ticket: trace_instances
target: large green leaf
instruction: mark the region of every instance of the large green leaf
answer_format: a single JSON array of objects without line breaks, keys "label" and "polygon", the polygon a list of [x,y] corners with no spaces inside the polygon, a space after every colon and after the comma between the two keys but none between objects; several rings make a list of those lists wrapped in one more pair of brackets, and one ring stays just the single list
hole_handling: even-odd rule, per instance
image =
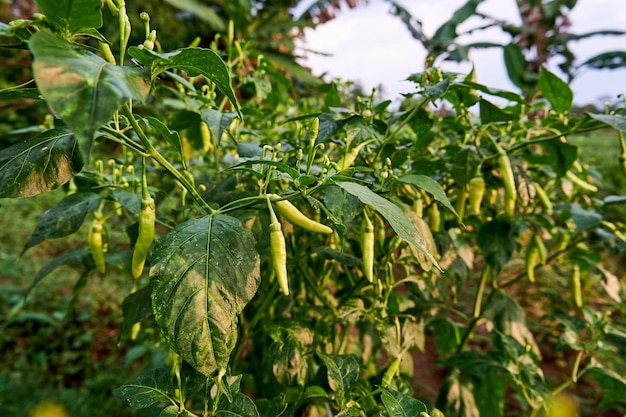
[{"label": "large green leaf", "polygon": [[524,311],[515,300],[502,291],[498,291],[486,308],[484,312],[485,318],[493,323],[494,327],[503,334],[510,336],[518,342],[521,346],[530,348],[534,353],[539,354],[539,349],[530,330],[527,327],[525,322]]},{"label": "large green leaf", "polygon": [[480,229],[478,234],[477,241],[479,247],[486,261],[493,269],[497,273],[501,270],[511,257],[515,249],[516,240],[515,239],[515,231],[512,224],[508,220],[498,217],[483,224]]},{"label": "large green leaf", "polygon": [[21,142],[0,151],[0,198],[25,198],[49,191],[69,181],[83,166],[82,160],[75,137],[65,127],[45,132],[38,137]]},{"label": "large green leaf", "polygon": [[450,202],[441,185],[431,178],[425,175],[408,174],[399,178],[400,182],[411,184],[427,192],[432,195],[434,199],[440,202],[458,218],[461,220],[458,214]]},{"label": "large green leaf", "polygon": [[538,80],[538,85],[539,89],[544,96],[550,103],[556,112],[560,113],[570,109],[573,102],[573,93],[569,85],[544,67],[543,67]]},{"label": "large green leaf", "polygon": [[260,417],[259,413],[255,404],[249,397],[242,393],[238,392],[233,395],[233,402],[223,401],[220,402],[220,407],[216,413],[216,417]]},{"label": "large green leaf", "polygon": [[44,28],[32,36],[29,46],[35,57],[33,68],[36,82],[40,92],[54,112],[61,117],[78,139],[84,160],[88,159],[94,132],[100,127],[110,121],[114,113],[129,99],[143,101],[149,93],[149,86],[139,70],[110,64],[98,56],[88,51],[72,49],[72,45]]},{"label": "large green leaf", "polygon": [[455,371],[450,374],[444,381],[437,400],[437,408],[441,410],[446,417],[481,417],[472,391],[472,385],[466,381],[460,379],[459,373]]},{"label": "large green leaf", "polygon": [[219,144],[221,140],[223,132],[230,126],[233,120],[237,115],[234,113],[223,113],[213,109],[201,109],[200,114],[202,121],[208,125],[214,133],[217,144]]},{"label": "large green leaf", "polygon": [[99,194],[93,193],[78,193],[67,196],[54,206],[45,212],[39,220],[35,229],[22,251],[22,255],[30,248],[42,242],[46,239],[51,239],[63,237],[71,234],[77,231],[83,223],[87,214],[96,210],[102,198]]},{"label": "large green leaf", "polygon": [[626,378],[613,370],[606,367],[597,361],[593,361],[592,365],[589,368],[590,373],[595,381],[603,390],[603,395],[602,404],[622,403],[626,397]]},{"label": "large green leaf", "polygon": [[150,67],[152,80],[165,71],[172,69],[176,69],[184,71],[190,76],[195,76],[202,75],[214,83],[218,88],[231,102],[240,117],[242,116],[237,99],[231,86],[230,74],[227,66],[220,56],[214,50],[199,48],[184,48],[169,53],[159,54],[148,50],[131,47],[128,53],[144,65]]},{"label": "large green leaf", "polygon": [[160,239],[157,243],[152,256],[153,264],[150,273],[152,285],[152,302],[155,319],[169,345],[186,361],[204,375],[209,376],[216,370],[225,368],[236,341],[238,314],[255,294],[259,286],[260,262],[254,237],[237,219],[223,215],[210,215],[199,219],[190,220],[181,224]]},{"label": "large green leaf", "polygon": [[160,402],[174,402],[173,395],[174,389],[169,368],[157,368],[143,373],[128,383],[117,388],[112,391],[113,395],[119,398],[129,407],[133,409],[143,409]]},{"label": "large green leaf", "polygon": [[365,186],[351,182],[337,182],[336,184],[350,194],[358,198],[363,204],[370,205],[384,217],[399,236],[427,256],[430,261],[436,266],[441,269],[433,255],[428,249],[421,235],[415,226],[406,216],[399,207],[388,200],[375,193]]},{"label": "large green leaf", "polygon": [[327,369],[328,382],[331,389],[336,392],[342,392],[346,389],[359,378],[360,370],[357,358],[353,355],[328,355],[318,352],[317,354],[324,363]]},{"label": "large green leaf", "polygon": [[506,112],[487,100],[480,99],[479,104],[479,109],[481,122],[484,124],[502,122],[507,122],[513,120],[514,116],[511,114]]},{"label": "large green leaf", "polygon": [[50,23],[67,37],[72,34],[79,32],[83,29],[91,29],[101,27],[103,23],[101,9],[103,4],[101,0],[36,0],[37,5]]},{"label": "large green leaf", "polygon": [[592,113],[587,114],[594,119],[622,132],[626,132],[626,117],[619,115],[596,114]]},{"label": "large green leaf", "polygon": [[424,403],[405,394],[397,391],[384,388],[381,388],[381,399],[386,410],[390,417],[408,417],[417,416],[422,412],[427,412],[428,410]]}]

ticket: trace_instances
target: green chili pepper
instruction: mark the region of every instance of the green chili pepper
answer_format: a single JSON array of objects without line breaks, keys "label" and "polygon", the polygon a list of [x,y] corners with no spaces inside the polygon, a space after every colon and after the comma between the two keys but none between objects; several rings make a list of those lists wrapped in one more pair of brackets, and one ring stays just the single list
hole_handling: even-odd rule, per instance
[{"label": "green chili pepper", "polygon": [[96,267],[97,271],[103,274],[106,272],[106,266],[104,253],[103,246],[103,224],[101,220],[95,219],[94,220],[91,225],[90,231],[88,237],[88,246],[91,253],[92,258]]},{"label": "green chili pepper", "polygon": [[374,278],[375,238],[374,227],[365,210],[364,212],[364,216],[361,228],[361,244],[363,267],[363,273],[369,282],[373,282]]},{"label": "green chili pepper", "polygon": [[580,268],[578,264],[574,264],[572,274],[572,286],[574,303],[578,308],[582,308],[583,304],[581,284],[581,277]]},{"label": "green chili pepper", "polygon": [[286,265],[287,263],[286,242],[282,231],[282,227],[273,209],[268,196],[268,204],[271,222],[270,225],[270,248],[272,264],[274,270],[282,293],[289,296],[289,287],[287,269]]},{"label": "green chili pepper", "polygon": [[484,178],[481,176],[476,176],[469,181],[469,193],[470,215],[474,215],[476,216],[480,215],[480,211],[482,202],[485,192],[486,186]]},{"label": "green chili pepper", "polygon": [[138,235],[133,252],[131,267],[131,271],[133,278],[137,279],[142,275],[143,269],[153,241],[155,234],[156,211],[154,201],[150,195],[148,190],[146,173],[145,160],[142,167],[142,192],[141,209],[138,220]]},{"label": "green chili pepper", "polygon": [[[292,223],[313,232],[326,234],[330,234],[334,231],[329,227],[305,216],[301,211],[288,200],[280,200],[275,202],[276,207],[280,214],[281,214]],[[267,197],[276,198],[280,198],[277,194],[272,194]]]}]

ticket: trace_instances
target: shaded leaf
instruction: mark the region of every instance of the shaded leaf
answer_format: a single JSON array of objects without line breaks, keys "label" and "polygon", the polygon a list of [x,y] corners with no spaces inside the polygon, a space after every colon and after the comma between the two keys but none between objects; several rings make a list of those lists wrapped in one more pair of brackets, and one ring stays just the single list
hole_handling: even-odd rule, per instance
[{"label": "shaded leaf", "polygon": [[226,23],[222,17],[211,7],[196,0],[165,0],[166,2],[179,9],[193,14],[205,22],[216,32],[222,32],[226,30]]},{"label": "shaded leaf", "polygon": [[498,291],[483,313],[485,318],[493,323],[496,329],[502,333],[510,336],[518,342],[523,347],[530,346],[537,355],[539,354],[539,349],[530,330],[526,326],[524,315],[524,311],[515,300],[502,291]]},{"label": "shaded leaf", "polygon": [[40,10],[46,17],[49,22],[66,36],[80,32],[82,30],[102,27],[103,22],[101,9],[103,5],[102,0],[35,0]]},{"label": "shaded leaf", "polygon": [[596,69],[612,69],[621,68],[626,66],[626,52],[622,51],[612,51],[599,54],[588,59],[579,66],[584,67],[585,66]]},{"label": "shaded leaf", "polygon": [[42,98],[38,89],[36,88],[19,88],[15,89],[11,89],[5,90],[0,91],[0,99],[3,100],[14,99],[19,98],[40,99]]},{"label": "shaded leaf", "polygon": [[25,198],[49,191],[67,182],[83,168],[83,162],[75,137],[65,127],[45,132],[39,136],[13,145],[0,151],[0,198]]},{"label": "shaded leaf", "polygon": [[472,386],[469,382],[460,380],[458,372],[452,372],[444,381],[437,400],[437,408],[442,411],[446,417],[481,417],[472,391]]},{"label": "shaded leaf", "polygon": [[350,182],[337,182],[336,184],[359,199],[363,204],[370,205],[386,219],[397,234],[403,239],[426,255],[431,262],[441,270],[433,254],[428,250],[422,237],[413,223],[407,218],[399,207],[388,200],[375,193],[368,188],[362,185]]},{"label": "shaded leaf", "polygon": [[77,249],[75,250],[66,252],[54,258],[47,264],[39,270],[30,286],[27,290],[24,297],[26,298],[30,292],[36,285],[53,271],[64,264],[71,263],[82,263],[86,257],[90,256],[90,253],[88,249]]},{"label": "shaded leaf", "polygon": [[621,131],[626,133],[626,117],[618,115],[597,114],[591,113],[586,113],[591,117],[596,120],[601,122],[613,128]]},{"label": "shaded leaf", "polygon": [[88,160],[93,136],[96,130],[111,120],[114,113],[129,99],[143,101],[149,93],[149,85],[144,79],[139,70],[110,64],[100,57],[90,52],[82,50],[74,50],[70,44],[46,29],[42,29],[32,36],[29,46],[35,58],[33,69],[38,88],[52,110],[59,115],[78,139],[84,160]]},{"label": "shaded leaf", "polygon": [[317,354],[324,363],[327,369],[328,382],[331,389],[336,392],[342,392],[358,379],[360,372],[358,361],[354,355],[328,355],[318,352]]},{"label": "shaded leaf", "polygon": [[441,185],[431,178],[425,175],[408,174],[399,178],[398,181],[414,185],[419,188],[427,192],[433,196],[433,198],[441,203],[449,210],[460,220],[461,220],[458,214],[450,202]]},{"label": "shaded leaf", "polygon": [[513,225],[505,218],[496,217],[492,220],[487,222],[482,225],[478,233],[477,242],[480,249],[487,262],[493,269],[497,273],[501,270],[508,261],[514,252],[516,243],[514,233]]},{"label": "shaded leaf", "polygon": [[254,237],[237,219],[223,215],[211,215],[198,219],[190,220],[181,224],[160,239],[157,243],[152,255],[153,265],[150,272],[152,287],[152,301],[155,319],[169,345],[186,361],[205,376],[209,376],[216,370],[225,368],[237,338],[237,326],[238,314],[255,294],[259,285],[260,261]]},{"label": "shaded leaf", "polygon": [[48,239],[60,238],[71,234],[77,231],[82,225],[87,214],[96,210],[102,199],[101,195],[94,193],[76,193],[66,197],[54,206],[45,212],[41,216],[33,233],[21,252],[21,256],[30,248]]},{"label": "shaded leaf", "polygon": [[200,113],[202,121],[206,123],[211,129],[214,133],[217,144],[219,144],[223,133],[231,124],[233,120],[237,117],[236,113],[223,113],[213,109],[202,109]]},{"label": "shaded leaf", "polygon": [[586,210],[577,204],[570,204],[569,207],[571,215],[576,227],[576,232],[577,232],[598,226],[602,220],[602,215],[594,210]]},{"label": "shaded leaf", "polygon": [[458,187],[464,187],[475,175],[481,159],[474,149],[470,148],[466,148],[455,154],[452,161],[451,174]]},{"label": "shaded leaf", "polygon": [[561,113],[571,108],[573,101],[573,93],[569,85],[544,67],[543,66],[538,81],[538,88],[544,96],[550,103],[556,112]]},{"label": "shaded leaf", "polygon": [[480,98],[479,105],[479,109],[481,122],[484,124],[501,122],[505,122],[513,120],[513,115],[504,111],[495,105],[488,101]]},{"label": "shaded leaf", "polygon": [[419,413],[428,411],[426,405],[420,401],[413,398],[403,393],[385,388],[381,388],[381,400],[386,410],[390,417],[407,417],[418,416]]},{"label": "shaded leaf", "polygon": [[589,371],[596,382],[603,390],[603,395],[602,404],[618,403],[622,403],[626,397],[626,379],[612,370],[596,362],[596,363],[589,368]]},{"label": "shaded leaf", "polygon": [[117,388],[112,391],[113,395],[119,398],[129,407],[133,409],[143,409],[160,402],[171,402],[175,401],[171,397],[174,390],[169,368],[158,368],[143,373],[128,383]]},{"label": "shaded leaf", "polygon": [[150,294],[151,294],[151,289],[150,285],[148,285],[128,295],[124,300],[122,305],[124,321],[120,329],[120,338],[123,339],[127,338],[131,333],[134,324],[140,322],[152,313]]},{"label": "shaded leaf", "polygon": [[181,160],[184,161],[184,157],[183,152],[181,139],[178,131],[174,130],[170,130],[162,121],[156,118],[152,117],[146,117],[140,120],[144,121],[148,125],[149,129],[153,131],[156,135],[165,138],[167,141],[177,153]]},{"label": "shaded leaf", "polygon": [[554,140],[552,141],[543,142],[539,145],[545,150],[545,155],[532,155],[529,159],[530,162],[551,166],[559,177],[563,177],[571,167],[578,157],[578,147],[558,140]]},{"label": "shaded leaf", "polygon": [[243,393],[238,392],[233,395],[233,402],[223,401],[220,402],[220,407],[216,413],[216,417],[260,417],[257,407],[251,399]]}]

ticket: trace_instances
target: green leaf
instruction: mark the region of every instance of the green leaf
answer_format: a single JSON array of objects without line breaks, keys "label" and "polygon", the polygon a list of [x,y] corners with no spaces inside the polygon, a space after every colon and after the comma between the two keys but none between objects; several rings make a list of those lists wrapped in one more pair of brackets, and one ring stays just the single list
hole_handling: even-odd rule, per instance
[{"label": "green leaf", "polygon": [[163,409],[159,415],[159,417],[198,417],[194,414],[193,414],[186,410],[180,410],[179,406],[174,405],[170,405]]},{"label": "green leaf", "polygon": [[37,245],[47,239],[51,239],[63,237],[71,234],[77,231],[83,223],[87,214],[96,210],[102,199],[101,195],[94,193],[76,193],[66,197],[54,206],[45,212],[39,220],[35,229],[22,251],[20,257],[30,248]]},{"label": "green leaf", "polygon": [[603,395],[602,404],[622,403],[626,397],[626,380],[623,376],[618,374],[614,370],[609,369],[597,362],[588,368],[594,380],[603,390]]},{"label": "green leaf", "polygon": [[0,91],[0,100],[4,100],[20,98],[40,99],[42,98],[38,89],[36,88],[18,88],[16,89],[12,89],[4,90]]},{"label": "green leaf", "polygon": [[148,285],[128,295],[124,300],[122,306],[124,321],[120,329],[120,338],[123,340],[127,339],[131,333],[134,324],[140,322],[152,313],[151,303],[150,301],[151,287]]},{"label": "green leaf", "polygon": [[571,215],[576,227],[576,232],[578,232],[598,226],[602,220],[602,215],[596,211],[592,209],[590,210],[586,210],[577,204],[570,204],[569,207]]},{"label": "green leaf", "polygon": [[62,32],[66,38],[83,30],[97,28],[101,27],[103,23],[101,9],[103,5],[102,0],[35,0],[41,12],[45,15],[47,19],[57,30]]},{"label": "green leaf", "polygon": [[324,105],[328,108],[337,107],[341,107],[341,99],[339,95],[339,92],[335,83],[331,82],[325,94],[324,99]]},{"label": "green leaf", "polygon": [[424,240],[415,226],[404,214],[401,209],[390,201],[378,195],[365,186],[351,182],[337,182],[336,184],[359,199],[363,204],[370,205],[375,209],[386,219],[397,234],[403,239],[420,251],[425,254],[428,258],[437,268],[441,269],[433,255],[427,248]]},{"label": "green leaf", "polygon": [[94,133],[99,128],[110,121],[113,115],[128,99],[144,101],[149,92],[149,85],[144,79],[139,70],[110,64],[91,52],[74,50],[70,44],[46,29],[42,29],[32,37],[29,46],[35,57],[33,67],[36,82],[41,93],[53,111],[59,115],[78,139],[84,160],[87,162]]},{"label": "green leaf", "polygon": [[165,71],[172,69],[177,69],[185,71],[191,77],[202,75],[214,83],[217,87],[232,103],[239,117],[243,117],[237,100],[231,85],[230,73],[225,63],[222,59],[215,51],[202,48],[183,48],[169,53],[159,54],[148,50],[131,47],[128,54],[140,61],[143,65],[151,67],[151,77],[153,81],[160,74]]},{"label": "green leaf", "polygon": [[544,67],[543,66],[538,81],[538,87],[540,91],[550,103],[554,111],[561,113],[571,108],[573,101],[573,93],[569,85]]},{"label": "green leaf", "polygon": [[216,141],[218,145],[220,144],[223,132],[228,129],[232,122],[236,117],[236,113],[223,113],[213,109],[202,109],[200,113],[201,119],[210,127],[213,132],[215,136]]},{"label": "green leaf", "polygon": [[463,87],[467,87],[471,88],[493,96],[500,97],[513,102],[519,102],[523,101],[523,97],[516,93],[504,90],[489,87],[482,84],[464,80],[463,82],[457,83],[452,86],[454,87],[458,86]]},{"label": "green leaf", "polygon": [[167,141],[177,153],[183,162],[184,160],[182,145],[182,142],[178,131],[174,130],[170,130],[162,121],[156,118],[152,117],[146,117],[140,120],[146,123],[149,131],[151,131],[158,136],[164,137]]},{"label": "green leaf", "polygon": [[464,187],[475,175],[481,159],[473,148],[466,148],[455,154],[452,160],[451,174],[458,187]]},{"label": "green leaf", "polygon": [[424,412],[428,412],[426,405],[420,401],[413,398],[403,393],[385,388],[381,388],[381,400],[386,410],[390,417],[409,417],[418,416],[419,413]]},{"label": "green leaf", "polygon": [[461,220],[458,214],[450,202],[443,189],[439,183],[438,183],[430,177],[423,175],[409,174],[399,178],[398,181],[414,185],[419,188],[422,189],[432,195],[434,199],[440,202],[460,220]]},{"label": "green leaf", "polygon": [[211,7],[196,0],[165,0],[166,2],[179,9],[193,14],[205,22],[216,32],[224,32],[226,29],[226,23],[222,17]]},{"label": "green leaf", "polygon": [[544,155],[533,155],[528,158],[529,162],[551,166],[559,177],[564,176],[578,158],[578,147],[558,140],[547,141],[540,144],[545,151]]},{"label": "green leaf", "polygon": [[537,354],[539,354],[539,349],[532,334],[525,324],[524,311],[515,300],[502,291],[498,291],[483,313],[485,318],[493,323],[494,327],[504,334],[510,336],[518,342],[523,347],[529,346]]},{"label": "green leaf", "polygon": [[152,300],[155,319],[169,345],[186,361],[205,376],[210,376],[215,371],[226,367],[237,338],[238,314],[256,293],[260,278],[260,260],[252,233],[243,227],[237,219],[223,215],[210,215],[199,219],[190,220],[179,225],[158,241],[152,255],[153,265],[150,272],[152,287]]},{"label": "green leaf", "polygon": [[516,241],[513,226],[508,220],[504,218],[497,217],[483,224],[480,229],[478,234],[477,241],[479,247],[488,264],[492,267],[495,273],[499,272],[509,260],[515,249]]},{"label": "green leaf", "polygon": [[112,392],[114,396],[119,398],[129,407],[133,409],[143,409],[160,402],[173,402],[172,394],[174,389],[169,368],[159,368],[144,372],[130,382],[115,389]]},{"label": "green leaf", "polygon": [[480,98],[479,105],[480,119],[483,124],[505,122],[513,120],[513,115],[504,111],[495,105],[488,101]]},{"label": "green leaf", "polygon": [[39,136],[16,144],[0,151],[0,198],[25,198],[49,191],[67,182],[82,169],[83,163],[75,137],[65,127],[45,132]]},{"label": "green leaf", "polygon": [[444,78],[443,80],[436,84],[432,86],[426,87],[424,89],[424,94],[428,96],[429,99],[434,100],[441,98],[447,91],[450,85],[450,78]]},{"label": "green leaf", "polygon": [[359,378],[360,372],[360,368],[357,359],[354,355],[328,355],[318,352],[317,354],[324,363],[327,369],[328,382],[331,389],[336,392],[343,392],[353,383]]},{"label": "green leaf", "polygon": [[223,401],[220,402],[220,407],[216,413],[216,417],[260,417],[257,407],[251,399],[243,393],[238,392],[233,395],[233,402]]},{"label": "green leaf", "polygon": [[504,60],[508,75],[513,84],[520,88],[522,91],[527,92],[532,88],[532,84],[527,81],[526,74],[528,64],[520,47],[514,43],[510,43],[503,48]]},{"label": "green leaf", "polygon": [[626,51],[611,51],[599,54],[588,59],[578,66],[581,67],[586,66],[595,69],[614,69],[621,68],[626,66]]},{"label": "green leaf", "polygon": [[586,113],[591,117],[596,120],[605,124],[617,130],[624,132],[626,132],[626,117],[619,115],[596,114],[592,113]]},{"label": "green leaf", "polygon": [[430,329],[435,337],[437,350],[440,356],[445,356],[455,351],[461,343],[461,331],[459,325],[446,318],[439,318],[430,323]]},{"label": "green leaf", "polygon": [[47,264],[39,270],[28,289],[27,289],[24,297],[26,298],[30,292],[36,285],[53,271],[59,267],[67,263],[82,263],[90,253],[88,249],[77,249],[71,251],[65,252],[54,258]]},{"label": "green leaf", "polygon": [[451,373],[444,381],[437,400],[437,408],[442,411],[446,417],[481,417],[472,391],[472,386],[469,382],[460,380],[458,371]]},{"label": "green leaf", "polygon": [[480,416],[500,417],[504,417],[504,400],[506,388],[507,386],[506,379],[497,373],[490,372],[482,375],[476,383],[474,390],[474,395],[476,404],[480,412]]}]

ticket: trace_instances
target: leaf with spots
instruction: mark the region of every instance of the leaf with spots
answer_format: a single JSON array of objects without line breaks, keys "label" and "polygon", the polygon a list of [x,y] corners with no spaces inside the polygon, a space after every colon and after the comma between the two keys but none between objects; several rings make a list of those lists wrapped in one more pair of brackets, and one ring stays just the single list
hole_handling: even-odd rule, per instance
[{"label": "leaf with spots", "polygon": [[25,198],[49,191],[67,182],[82,169],[83,163],[75,137],[65,127],[45,132],[39,136],[16,144],[0,151],[0,198]]},{"label": "leaf with spots", "polygon": [[223,215],[210,215],[182,223],[159,240],[152,255],[153,265],[150,272],[152,287],[152,303],[155,320],[170,347],[198,371],[209,377],[216,371],[225,368],[236,342],[238,315],[255,294],[260,282],[260,259],[252,233],[243,227],[238,219]]}]

